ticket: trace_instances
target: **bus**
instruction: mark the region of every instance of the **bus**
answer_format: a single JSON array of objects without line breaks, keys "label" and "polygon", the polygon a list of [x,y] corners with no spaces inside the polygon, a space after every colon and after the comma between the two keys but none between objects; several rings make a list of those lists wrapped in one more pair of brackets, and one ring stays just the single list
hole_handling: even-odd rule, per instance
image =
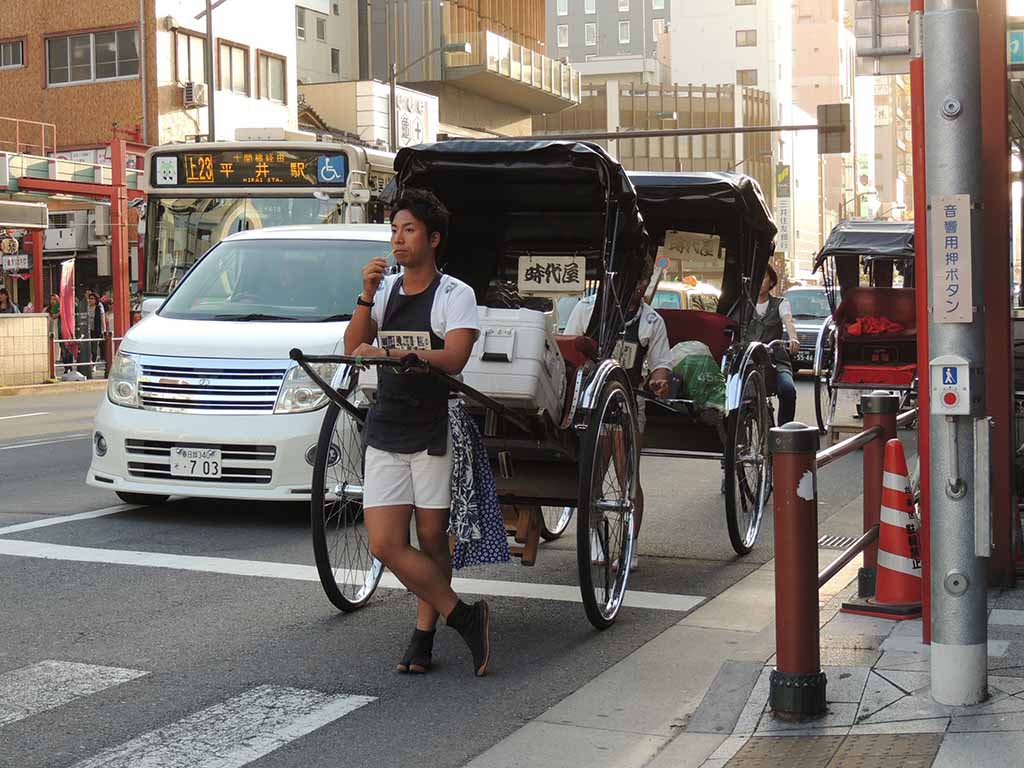
[{"label": "bus", "polygon": [[394,154],[351,144],[292,141],[243,141],[163,145],[146,151],[146,210],[139,227],[144,244],[138,279],[143,298],[168,296],[195,261],[224,237],[240,231],[282,225],[329,223],[382,223],[384,214],[379,195],[394,174]]}]

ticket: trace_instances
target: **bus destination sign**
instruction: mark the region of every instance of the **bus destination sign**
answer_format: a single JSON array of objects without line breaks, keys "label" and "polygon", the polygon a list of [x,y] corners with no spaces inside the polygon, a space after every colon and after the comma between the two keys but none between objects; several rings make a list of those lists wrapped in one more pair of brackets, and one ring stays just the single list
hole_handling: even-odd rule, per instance
[{"label": "bus destination sign", "polygon": [[348,173],[348,157],[341,153],[325,153],[314,150],[259,148],[248,149],[219,149],[214,151],[176,152],[172,154],[154,156],[154,166],[151,170],[154,187],[268,188],[310,188],[330,186],[345,187]]}]

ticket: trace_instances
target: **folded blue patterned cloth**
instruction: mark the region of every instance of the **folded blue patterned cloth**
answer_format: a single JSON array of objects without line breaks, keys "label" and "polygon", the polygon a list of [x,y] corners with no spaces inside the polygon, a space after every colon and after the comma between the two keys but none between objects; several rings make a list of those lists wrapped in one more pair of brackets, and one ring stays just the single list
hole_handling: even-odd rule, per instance
[{"label": "folded blue patterned cloth", "polygon": [[452,567],[457,570],[467,566],[504,563],[511,559],[506,533],[489,460],[480,432],[461,400],[451,400],[449,404],[449,423],[451,432],[453,459],[450,520],[448,534],[455,536],[455,548],[452,557]]}]

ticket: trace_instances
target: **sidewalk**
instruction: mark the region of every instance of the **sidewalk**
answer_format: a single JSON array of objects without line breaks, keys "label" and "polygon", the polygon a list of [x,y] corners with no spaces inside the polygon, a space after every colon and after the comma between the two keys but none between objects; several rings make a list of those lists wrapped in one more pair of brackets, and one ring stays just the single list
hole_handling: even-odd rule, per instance
[{"label": "sidewalk", "polygon": [[[472,761],[467,768],[580,768],[770,768],[777,765],[787,768],[958,768],[1020,765],[1024,751],[1024,588],[990,593],[989,701],[972,708],[954,708],[936,704],[929,695],[929,648],[921,644],[921,620],[900,622],[837,613],[842,601],[856,593],[857,558],[820,592],[821,661],[828,678],[829,715],[817,721],[796,725],[779,721],[766,711],[769,675],[774,663],[774,560],[701,607],[533,721]],[[836,557],[836,550],[819,550],[821,565]]]},{"label": "sidewalk", "polygon": [[42,384],[0,387],[0,398],[15,396],[47,395],[62,392],[77,392],[106,389],[107,380],[103,378],[76,382],[58,382]]}]

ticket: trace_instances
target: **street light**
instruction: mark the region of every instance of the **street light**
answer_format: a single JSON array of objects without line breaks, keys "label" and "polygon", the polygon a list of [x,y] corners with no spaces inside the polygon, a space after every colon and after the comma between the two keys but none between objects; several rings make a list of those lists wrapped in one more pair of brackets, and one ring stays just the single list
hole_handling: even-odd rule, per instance
[{"label": "street light", "polygon": [[467,55],[472,53],[472,46],[468,41],[459,43],[449,43],[430,50],[408,64],[399,72],[396,62],[391,61],[389,84],[390,88],[389,103],[390,128],[389,133],[390,145],[393,152],[398,150],[397,110],[396,91],[398,77],[427,58],[437,53],[462,53]]},{"label": "street light", "polygon": [[732,172],[745,162],[757,159],[773,158],[772,152],[762,152],[750,157],[745,157],[723,172]]}]

